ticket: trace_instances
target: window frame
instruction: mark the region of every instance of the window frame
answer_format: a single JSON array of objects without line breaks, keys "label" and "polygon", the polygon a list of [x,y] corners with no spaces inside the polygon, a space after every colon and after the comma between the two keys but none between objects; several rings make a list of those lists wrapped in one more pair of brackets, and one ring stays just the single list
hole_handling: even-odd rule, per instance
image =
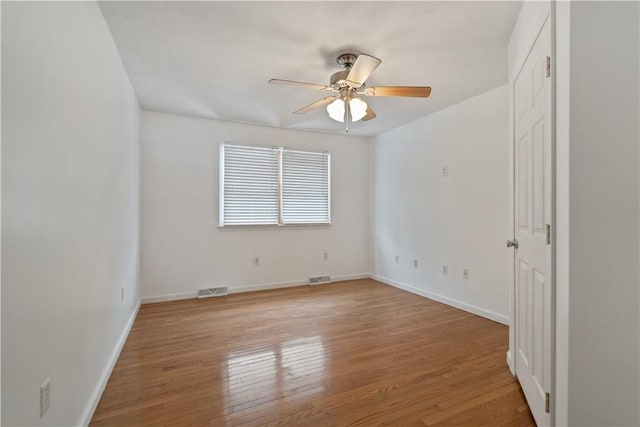
[{"label": "window frame", "polygon": [[[226,141],[219,142],[219,169],[218,173],[219,185],[218,228],[253,228],[308,227],[322,227],[332,225],[331,180],[331,153],[328,151],[297,149],[282,146],[264,145],[237,143]],[[225,206],[225,146],[229,145],[250,148],[273,149],[278,151],[278,189],[277,193],[278,217],[278,222],[273,224],[256,223],[236,224],[224,224]],[[327,221],[317,222],[288,223],[283,223],[283,156],[284,151],[320,154],[326,155],[327,185]]]}]

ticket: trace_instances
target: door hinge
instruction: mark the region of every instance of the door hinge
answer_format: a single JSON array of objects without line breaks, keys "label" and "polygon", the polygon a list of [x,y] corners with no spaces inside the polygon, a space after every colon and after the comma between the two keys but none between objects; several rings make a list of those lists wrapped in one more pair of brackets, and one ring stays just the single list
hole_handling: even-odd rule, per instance
[{"label": "door hinge", "polygon": [[545,409],[546,413],[550,413],[550,393],[546,393],[545,398]]},{"label": "door hinge", "polygon": [[546,76],[547,78],[551,76],[551,60],[550,56],[547,56],[546,59]]},{"label": "door hinge", "polygon": [[549,245],[551,244],[551,226],[550,224],[546,224],[545,231],[546,229],[546,244]]}]

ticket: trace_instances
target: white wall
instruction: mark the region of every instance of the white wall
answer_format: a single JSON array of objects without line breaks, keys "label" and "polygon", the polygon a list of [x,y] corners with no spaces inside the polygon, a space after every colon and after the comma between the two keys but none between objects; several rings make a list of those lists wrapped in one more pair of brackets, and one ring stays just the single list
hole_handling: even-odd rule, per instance
[{"label": "white wall", "polygon": [[553,72],[555,79],[555,145],[556,186],[555,205],[555,287],[556,291],[555,336],[555,386],[553,402],[556,426],[568,426],[569,371],[568,367],[569,359],[569,243],[570,200],[569,183],[569,149],[570,61],[570,2],[557,2],[552,10],[552,18],[555,23],[555,43],[552,42],[555,52]]},{"label": "white wall", "polygon": [[[138,105],[107,26],[95,2],[2,2],[2,380],[2,425],[78,425],[86,421],[115,351],[139,300],[139,170],[137,135]],[[51,407],[43,418],[39,418],[39,387],[47,378],[51,378]],[[121,286],[125,289],[124,303],[120,301]]]},{"label": "white wall", "polygon": [[[557,179],[568,180],[569,193],[568,250],[569,279],[568,336],[558,336],[558,341],[568,339],[569,345],[567,366],[558,366],[558,370],[568,369],[568,396],[567,419],[569,425],[639,425],[640,373],[639,329],[640,325],[640,263],[640,164],[639,93],[640,61],[639,4],[635,2],[570,2],[568,22],[558,20],[558,33],[568,34],[568,49],[562,53],[570,59],[569,69],[561,71],[570,78],[558,81],[558,92],[569,96],[558,100],[558,111],[565,110],[558,118],[558,125],[563,137],[557,143],[569,147],[569,165]],[[559,315],[567,307],[558,306]]]},{"label": "white wall", "polygon": [[[167,296],[174,298],[194,296],[196,287],[227,286],[233,291],[256,289],[267,286],[281,286],[305,283],[309,275],[328,273],[338,279],[369,274],[368,256],[368,164],[369,148],[367,139],[279,129],[144,111],[141,116],[141,131],[143,183],[142,197],[143,293],[146,302]],[[326,150],[331,153],[332,181],[332,225],[301,227],[218,227],[218,179],[219,145],[221,141],[252,144],[279,145],[296,148]],[[259,265],[254,265],[253,257],[260,257]],[[328,251],[329,259],[325,262],[323,253]]]},{"label": "white wall", "polygon": [[[505,85],[376,137],[372,138],[372,198],[371,221],[373,272],[378,279],[423,295],[446,302],[504,323],[508,322],[508,295],[507,272],[508,251],[504,243],[507,237],[508,206],[508,90]],[[448,166],[448,178],[441,177],[442,166]],[[470,269],[470,279],[463,279],[462,270]],[[442,275],[441,266],[447,264],[449,275]],[[418,259],[419,269],[413,266],[413,259]],[[400,257],[399,263],[395,262],[395,255]]]},{"label": "white wall", "polygon": [[[1,339],[2,323],[1,321],[2,317],[1,312],[2,314],[1,306],[2,308],[1,299],[2,289],[1,282],[2,282],[1,277],[1,244],[0,247],[0,367],[3,365],[1,359],[2,350]],[[1,368],[0,369],[0,426],[2,423],[1,421],[2,419],[1,405],[2,401],[2,386],[1,388],[2,381],[1,372]],[[1,186],[1,149],[0,151],[0,188]],[[1,103],[0,101],[0,129],[1,127]],[[1,64],[1,54],[0,57],[0,75],[2,74],[1,69],[2,69]],[[1,20],[2,12],[1,14],[2,8],[0,3],[0,22]],[[1,85],[0,83],[0,99],[1,97]],[[1,210],[0,208],[0,224],[1,222]],[[1,236],[1,230],[0,232],[0,238]],[[1,141],[1,135],[0,138]]]}]

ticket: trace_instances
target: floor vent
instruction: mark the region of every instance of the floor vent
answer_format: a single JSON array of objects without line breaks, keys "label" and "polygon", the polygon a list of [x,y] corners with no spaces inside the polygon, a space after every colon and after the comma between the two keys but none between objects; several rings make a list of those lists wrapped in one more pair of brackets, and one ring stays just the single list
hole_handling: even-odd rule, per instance
[{"label": "floor vent", "polygon": [[228,291],[227,287],[216,287],[214,288],[209,288],[199,289],[198,292],[198,297],[199,299],[212,297],[223,296],[228,295]]},{"label": "floor vent", "polygon": [[309,284],[311,285],[315,285],[329,283],[331,282],[331,278],[328,274],[323,276],[310,276],[309,279]]}]

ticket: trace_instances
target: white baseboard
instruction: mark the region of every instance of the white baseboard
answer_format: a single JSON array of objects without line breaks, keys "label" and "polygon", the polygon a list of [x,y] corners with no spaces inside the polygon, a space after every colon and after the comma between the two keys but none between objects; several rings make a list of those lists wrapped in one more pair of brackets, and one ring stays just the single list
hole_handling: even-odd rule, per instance
[{"label": "white baseboard", "polygon": [[515,376],[515,373],[512,361],[511,351],[507,351],[506,354],[506,361],[508,366],[511,373]]},{"label": "white baseboard", "polygon": [[257,284],[243,285],[228,287],[228,290],[230,294],[240,293],[274,289],[293,287],[299,286],[303,286],[307,285],[306,280],[291,280],[293,281],[276,282]]},{"label": "white baseboard", "polygon": [[373,279],[398,288],[448,305],[486,318],[508,326],[509,324],[509,319],[507,316],[479,307],[453,299],[422,289],[375,274],[369,275]]},{"label": "white baseboard", "polygon": [[[235,286],[229,286],[228,289],[229,294],[284,288],[308,285],[308,279],[300,279],[290,281],[276,282]],[[142,297],[142,304],[172,301],[187,299],[192,299],[197,297],[197,290],[147,297]],[[332,276],[332,283],[351,280],[365,279],[372,276],[368,273],[353,274]]]},{"label": "white baseboard", "polygon": [[115,348],[110,357],[107,365],[103,371],[97,386],[92,394],[88,404],[82,416],[82,426],[88,426],[98,405],[113,370],[132,327],[141,306],[141,299],[139,299],[122,332],[119,338]]},{"label": "white baseboard", "polygon": [[352,274],[346,275],[332,276],[332,282],[337,282],[355,280],[368,279],[372,276],[371,275],[370,273],[361,273],[357,274]]},{"label": "white baseboard", "polygon": [[192,290],[194,291],[189,291],[177,293],[167,294],[149,297],[143,297],[141,300],[142,304],[147,304],[161,302],[173,301],[187,299],[192,299],[197,297],[197,290]]}]

